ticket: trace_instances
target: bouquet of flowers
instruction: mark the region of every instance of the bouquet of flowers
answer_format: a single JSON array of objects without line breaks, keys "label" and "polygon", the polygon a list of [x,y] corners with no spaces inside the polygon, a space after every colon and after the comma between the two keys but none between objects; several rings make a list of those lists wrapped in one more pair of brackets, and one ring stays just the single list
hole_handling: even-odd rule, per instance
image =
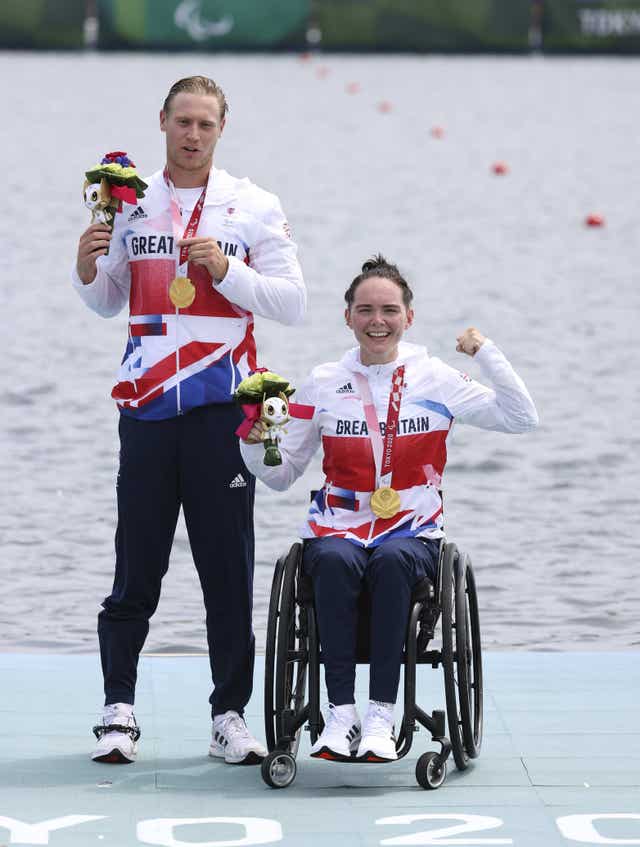
[{"label": "bouquet of flowers", "polygon": [[104,223],[112,229],[116,213],[122,211],[122,202],[136,205],[138,199],[142,198],[147,185],[138,175],[132,160],[123,151],[116,151],[105,154],[101,162],[85,172],[85,179],[83,190],[85,204],[92,212],[91,223]]},{"label": "bouquet of flowers", "polygon": [[290,419],[288,398],[296,391],[285,378],[267,370],[260,370],[241,381],[234,395],[235,401],[241,405],[245,415],[245,420],[235,433],[241,437],[245,437],[251,429],[256,420],[261,419],[267,427],[262,436],[265,449],[264,464],[270,466],[280,465],[283,461],[277,445],[285,431],[284,424]]}]

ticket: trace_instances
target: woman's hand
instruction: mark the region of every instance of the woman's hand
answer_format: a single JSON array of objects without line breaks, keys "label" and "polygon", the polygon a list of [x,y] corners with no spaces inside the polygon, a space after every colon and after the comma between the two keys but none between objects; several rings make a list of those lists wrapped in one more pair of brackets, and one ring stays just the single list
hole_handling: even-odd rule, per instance
[{"label": "woman's hand", "polygon": [[266,425],[262,420],[258,419],[253,425],[243,442],[249,444],[254,444],[261,443],[263,439],[263,434],[266,430]]},{"label": "woman's hand", "polygon": [[480,331],[473,327],[468,327],[462,334],[457,337],[456,351],[472,356],[478,351],[486,339],[484,335]]}]

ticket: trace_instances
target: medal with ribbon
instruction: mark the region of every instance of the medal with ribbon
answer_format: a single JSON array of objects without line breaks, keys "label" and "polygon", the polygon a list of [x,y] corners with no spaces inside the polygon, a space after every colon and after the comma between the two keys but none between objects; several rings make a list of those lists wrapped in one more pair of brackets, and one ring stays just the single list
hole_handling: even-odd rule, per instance
[{"label": "medal with ribbon", "polygon": [[372,511],[377,517],[385,519],[394,517],[400,509],[401,502],[399,493],[391,486],[392,478],[392,459],[397,430],[404,379],[405,366],[402,365],[395,369],[392,376],[384,439],[381,433],[374,402],[367,378],[361,373],[354,374],[361,396],[369,435],[372,446],[376,475],[376,490],[371,494],[370,503]]},{"label": "medal with ribbon", "polygon": [[[204,204],[208,182],[204,186],[186,227],[182,234],[182,217],[175,187],[169,177],[167,167],[163,175],[170,193],[170,206],[172,226],[175,240],[193,238],[197,232]],[[188,307],[193,303],[196,293],[196,287],[187,275],[188,259],[188,246],[181,246],[179,253],[176,276],[169,286],[169,298],[177,310]]]}]

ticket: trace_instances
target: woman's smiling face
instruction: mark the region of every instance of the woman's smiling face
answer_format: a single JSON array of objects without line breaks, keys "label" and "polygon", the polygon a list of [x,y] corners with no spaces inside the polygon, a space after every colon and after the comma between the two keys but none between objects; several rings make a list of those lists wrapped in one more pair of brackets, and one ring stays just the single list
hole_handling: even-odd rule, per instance
[{"label": "woman's smiling face", "polygon": [[366,365],[387,363],[396,360],[398,352],[398,345],[405,331],[413,323],[413,310],[404,305],[401,286],[386,278],[377,276],[370,276],[363,280],[355,290],[353,302],[345,312],[346,324],[352,329],[360,347],[360,358],[362,363]]}]

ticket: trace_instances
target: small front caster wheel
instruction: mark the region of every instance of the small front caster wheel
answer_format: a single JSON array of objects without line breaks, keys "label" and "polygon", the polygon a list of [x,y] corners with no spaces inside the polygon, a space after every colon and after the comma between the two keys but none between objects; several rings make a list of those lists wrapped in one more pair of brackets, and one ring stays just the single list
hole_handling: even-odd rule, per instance
[{"label": "small front caster wheel", "polygon": [[446,761],[442,761],[438,753],[431,751],[421,755],[416,764],[416,777],[417,781],[421,787],[427,790],[433,790],[438,788],[444,783],[447,772],[447,768]]},{"label": "small front caster wheel", "polygon": [[276,789],[288,787],[294,780],[296,775],[296,762],[294,757],[289,754],[276,750],[268,754],[261,763],[261,772],[264,782],[271,787]]}]

